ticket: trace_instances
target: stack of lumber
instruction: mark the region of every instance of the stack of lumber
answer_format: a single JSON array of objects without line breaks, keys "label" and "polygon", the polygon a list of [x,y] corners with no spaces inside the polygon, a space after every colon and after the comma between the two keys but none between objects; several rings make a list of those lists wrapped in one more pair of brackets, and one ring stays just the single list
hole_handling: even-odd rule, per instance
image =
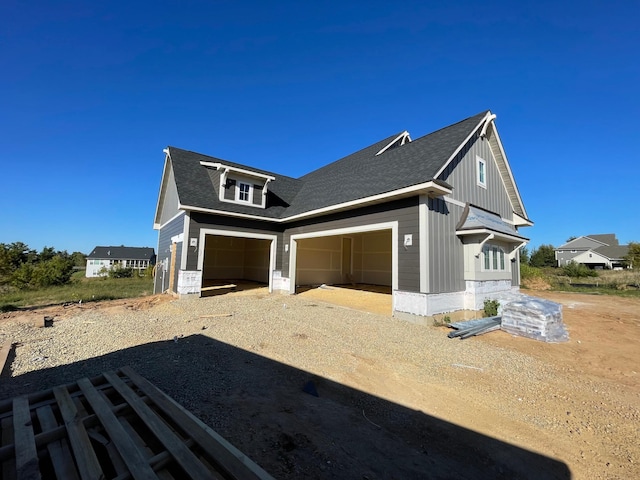
[{"label": "stack of lumber", "polygon": [[268,474],[220,436],[148,381],[126,366],[116,372],[108,372],[92,379],[84,378],[75,383],[0,402],[0,478],[7,479],[158,479],[272,479]]}]

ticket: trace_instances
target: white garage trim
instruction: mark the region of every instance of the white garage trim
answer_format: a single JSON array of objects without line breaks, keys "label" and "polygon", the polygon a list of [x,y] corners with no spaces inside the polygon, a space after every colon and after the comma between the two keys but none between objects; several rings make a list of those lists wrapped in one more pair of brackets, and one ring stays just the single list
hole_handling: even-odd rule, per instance
[{"label": "white garage trim", "polygon": [[273,274],[276,263],[277,241],[277,236],[273,235],[257,233],[202,228],[200,231],[198,251],[198,258],[197,267],[199,271],[203,271],[205,239],[207,235],[213,235],[230,237],[269,240],[271,241],[270,250],[270,256],[268,277],[269,281],[269,292],[273,292]]},{"label": "white garage trim", "polygon": [[294,234],[290,236],[289,261],[289,274],[290,282],[289,293],[294,294],[296,286],[297,246],[297,240],[313,238],[336,236],[387,230],[392,230],[392,291],[398,290],[398,221],[393,222],[389,222],[336,229],[311,232],[300,234]]}]

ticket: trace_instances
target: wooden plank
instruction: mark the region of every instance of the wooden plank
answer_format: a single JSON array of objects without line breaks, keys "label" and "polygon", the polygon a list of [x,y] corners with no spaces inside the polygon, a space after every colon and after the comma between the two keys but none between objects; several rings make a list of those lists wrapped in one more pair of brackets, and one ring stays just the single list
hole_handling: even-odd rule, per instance
[{"label": "wooden plank", "polygon": [[193,438],[202,450],[206,452],[221,470],[233,479],[241,480],[258,479],[264,480],[273,478],[245,455],[206,425],[165,394],[143,377],[139,375],[129,367],[123,367],[120,371],[129,377],[134,384],[149,397],[163,412],[171,417],[177,424],[181,425],[185,432]]},{"label": "wooden plank", "polygon": [[88,379],[78,380],[78,384],[95,413],[98,417],[107,433],[116,447],[125,463],[130,470],[134,479],[157,480],[157,477],[134,442],[129,436],[113,413],[110,406],[101,396]]},{"label": "wooden plank", "polygon": [[171,293],[175,293],[174,287],[176,271],[175,272],[176,261],[177,247],[177,243],[172,243],[171,245],[169,275],[170,273],[169,282],[169,290]]},{"label": "wooden plank", "polygon": [[0,457],[0,461],[2,462],[2,478],[6,480],[13,479],[15,478],[15,459],[14,455],[15,449],[14,447],[13,422],[12,416],[1,420],[2,432],[1,440],[4,447],[9,453],[6,458]]},{"label": "wooden plank", "polygon": [[76,407],[68,391],[65,387],[56,387],[52,390],[58,403],[62,417],[65,423],[71,447],[74,454],[80,475],[83,480],[96,480],[105,478],[101,468],[83,424],[82,419],[78,416]]},{"label": "wooden plank", "polygon": [[[79,478],[68,444],[65,440],[57,440],[45,444],[57,478],[75,480]],[[37,416],[43,431],[53,430],[59,427],[51,406],[44,406],[36,410]]]},{"label": "wooden plank", "polygon": [[105,377],[114,387],[118,392],[132,407],[136,413],[164,446],[172,455],[178,463],[186,472],[194,480],[198,479],[207,480],[211,477],[210,472],[201,464],[197,458],[165,423],[140,399],[136,393],[127,386],[123,380],[113,373],[105,373]]},{"label": "wooden plank", "polygon": [[14,398],[13,405],[14,418],[13,419],[17,480],[39,480],[40,477],[38,457],[35,442],[35,437],[30,412],[28,399],[25,396]]},{"label": "wooden plank", "polygon": [[0,350],[0,375],[4,372],[5,364],[9,354],[11,351],[13,344],[11,340],[7,339],[3,344]]}]

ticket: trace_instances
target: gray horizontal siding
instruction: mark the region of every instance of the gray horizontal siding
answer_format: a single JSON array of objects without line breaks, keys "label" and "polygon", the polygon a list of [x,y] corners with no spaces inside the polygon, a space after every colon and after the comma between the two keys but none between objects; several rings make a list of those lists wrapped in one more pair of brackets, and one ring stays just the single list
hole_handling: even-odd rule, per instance
[{"label": "gray horizontal siding", "polygon": [[[188,237],[191,238],[199,238],[201,228],[209,229],[226,230],[230,232],[240,232],[248,234],[272,234],[277,236],[277,244],[278,248],[276,258],[276,270],[281,269],[283,248],[282,245],[282,226],[273,223],[242,219],[217,215],[211,215],[195,212],[191,214]],[[190,248],[187,255],[187,270],[197,270],[198,250]]]},{"label": "gray horizontal siding", "polygon": [[163,197],[160,199],[161,203],[161,209],[160,224],[162,225],[178,213],[179,209],[179,202],[173,169],[169,169],[169,177],[167,180],[167,187],[163,194]]},{"label": "gray horizontal siding", "polygon": [[[183,232],[184,222],[184,214],[177,217],[168,223],[159,230],[158,240],[157,259],[156,264],[158,265],[156,277],[154,283],[154,292],[159,293],[168,287],[168,281],[165,276],[165,286],[162,285],[162,274],[161,276],[162,263],[166,258],[170,264],[171,248],[171,238]],[[181,255],[181,251],[178,251],[176,258],[176,270],[173,275],[177,275],[177,271],[179,267],[179,263]],[[181,247],[182,243],[178,245]]]}]

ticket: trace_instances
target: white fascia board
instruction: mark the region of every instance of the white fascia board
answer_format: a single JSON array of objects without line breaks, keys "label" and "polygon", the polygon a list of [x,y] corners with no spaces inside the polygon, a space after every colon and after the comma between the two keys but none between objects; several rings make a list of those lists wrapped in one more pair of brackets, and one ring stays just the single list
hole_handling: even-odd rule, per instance
[{"label": "white fascia board", "polygon": [[534,222],[514,212],[513,211],[514,219],[511,223],[516,226],[533,226]]},{"label": "white fascia board", "polygon": [[495,124],[492,124],[492,128],[500,151],[500,153],[503,158],[505,166],[509,175],[509,178],[514,187],[514,190],[523,212],[525,218],[529,217],[528,216],[524,204],[520,195],[519,190],[510,167],[510,164],[505,153],[502,143]]},{"label": "white fascia board", "polygon": [[511,235],[500,232],[493,231],[485,228],[480,229],[464,230],[460,231],[456,231],[456,235],[468,235],[481,234],[494,235],[491,237],[499,240],[503,240],[511,242],[518,243],[525,241],[527,242],[530,240],[524,237]]},{"label": "white fascia board", "polygon": [[424,183],[364,198],[329,206],[292,216],[281,218],[272,218],[254,215],[198,207],[179,204],[180,209],[235,217],[249,219],[265,221],[276,223],[283,223],[295,220],[326,214],[331,212],[351,209],[373,203],[380,203],[384,201],[389,201],[414,195],[425,194],[429,196],[439,196],[451,194],[452,190],[436,183],[437,182],[429,181]]},{"label": "white fascia board", "polygon": [[162,228],[171,222],[178,217],[185,214],[185,212],[183,211],[178,211],[175,215],[162,224],[154,223],[154,229],[158,230]]},{"label": "white fascia board", "polygon": [[212,167],[218,169],[223,169],[229,171],[238,173],[252,177],[261,178],[270,181],[274,181],[276,177],[268,175],[249,170],[231,166],[219,162],[215,162],[199,161],[202,166]]},{"label": "white fascia board", "polygon": [[[252,207],[260,209],[264,209],[264,196],[263,199],[263,204],[258,205],[249,202],[245,202],[240,200],[231,200],[221,197],[218,199],[222,202],[245,206],[250,207]],[[251,189],[250,197],[252,198],[253,196],[253,186]],[[266,191],[266,187],[265,185],[265,189]]]},{"label": "white fascia board", "polygon": [[158,195],[154,220],[154,229],[159,228],[159,222],[161,214],[160,210],[161,204],[163,197],[164,192],[166,191],[168,179],[168,174],[170,167],[170,160],[171,162],[170,154],[168,149],[164,149],[163,151],[165,154],[165,161],[164,165],[163,170],[160,189]]},{"label": "white fascia board", "polygon": [[[193,206],[184,205],[180,204],[179,208],[187,211],[191,211],[211,214],[220,215],[253,220],[257,220],[276,223],[280,223],[283,221],[281,219],[271,218],[262,216],[246,214],[215,209],[211,209]],[[229,202],[236,204],[235,202]]]},{"label": "white fascia board", "polygon": [[486,122],[488,118],[493,114],[489,111],[481,120],[476,126],[464,140],[456,149],[449,158],[437,172],[434,176],[434,178],[438,178],[451,162],[473,136],[480,127]]},{"label": "white fascia board", "polygon": [[344,210],[361,206],[371,203],[378,203],[408,196],[424,194],[431,196],[439,196],[451,194],[452,190],[433,181],[429,181],[424,183],[368,197],[325,207],[285,218],[281,221],[288,221],[315,216],[335,211]]}]

